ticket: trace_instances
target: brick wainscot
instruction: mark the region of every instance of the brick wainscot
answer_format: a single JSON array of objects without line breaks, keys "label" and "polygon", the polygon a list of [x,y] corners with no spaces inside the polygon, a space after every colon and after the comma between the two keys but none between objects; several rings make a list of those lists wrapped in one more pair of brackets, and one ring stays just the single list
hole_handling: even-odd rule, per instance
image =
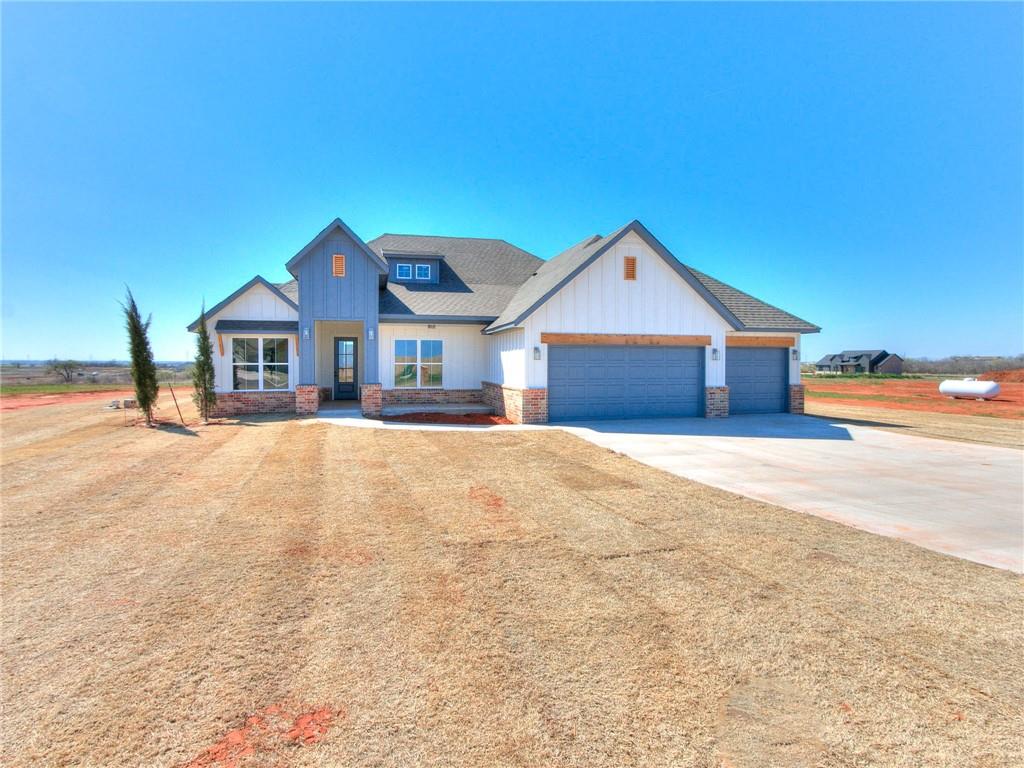
[{"label": "brick wainscot", "polygon": [[230,392],[217,393],[216,404],[211,414],[215,417],[228,417],[242,415],[250,415],[268,413],[281,413],[292,412],[296,410],[296,394],[291,391],[234,391]]},{"label": "brick wainscot", "polygon": [[491,382],[482,382],[483,402],[493,408],[496,414],[503,416],[513,423],[544,423],[548,422],[547,390],[542,388],[522,389],[504,386]]}]

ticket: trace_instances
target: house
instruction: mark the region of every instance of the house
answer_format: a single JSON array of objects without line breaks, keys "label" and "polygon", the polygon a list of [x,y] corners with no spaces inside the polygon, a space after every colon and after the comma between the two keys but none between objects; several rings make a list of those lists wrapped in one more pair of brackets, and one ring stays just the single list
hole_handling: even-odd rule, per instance
[{"label": "house", "polygon": [[724,417],[732,413],[803,412],[799,357],[801,334],[818,332],[820,328],[681,263],[637,220],[605,236],[591,235],[546,262],[504,240],[385,234],[367,243],[337,218],[285,264],[294,280],[274,284],[257,275],[205,313],[214,344],[218,415],[283,411],[311,414],[335,400],[358,400],[364,415],[377,416],[390,406],[483,403],[515,422],[670,416]]},{"label": "house", "polygon": [[902,374],[903,358],[898,355],[889,353],[884,350],[847,350],[836,354],[826,355],[815,364],[818,372],[843,373],[873,373]]}]

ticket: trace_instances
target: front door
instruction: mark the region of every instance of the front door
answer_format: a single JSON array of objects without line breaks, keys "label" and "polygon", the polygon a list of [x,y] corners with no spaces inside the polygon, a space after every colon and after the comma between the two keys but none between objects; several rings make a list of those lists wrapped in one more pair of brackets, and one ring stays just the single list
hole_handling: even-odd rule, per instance
[{"label": "front door", "polygon": [[355,399],[357,395],[357,339],[350,337],[335,337],[334,342],[335,375],[334,380],[334,399]]}]

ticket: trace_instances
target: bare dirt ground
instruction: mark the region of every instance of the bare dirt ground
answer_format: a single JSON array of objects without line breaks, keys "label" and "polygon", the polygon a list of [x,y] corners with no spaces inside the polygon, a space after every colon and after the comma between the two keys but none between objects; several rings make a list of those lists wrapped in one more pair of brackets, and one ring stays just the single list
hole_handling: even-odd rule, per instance
[{"label": "bare dirt ground", "polygon": [[1001,392],[996,399],[984,401],[969,399],[953,399],[938,393],[939,380],[907,379],[835,379],[808,376],[801,379],[806,387],[806,401],[904,411],[911,411],[1024,420],[1024,383],[1009,381],[1000,382]]},{"label": "bare dirt ground", "polygon": [[823,399],[808,399],[805,404],[806,414],[856,423],[907,434],[1024,449],[1024,422],[1014,419],[999,419],[990,417],[916,411],[905,411],[876,407],[870,404],[854,405]]},{"label": "bare dirt ground", "polygon": [[1024,760],[1024,600],[1019,577],[681,480],[554,430],[469,433],[351,429],[311,420],[261,418],[186,429],[124,428],[119,414],[80,403],[4,413],[0,418],[2,517],[2,696],[0,763],[6,766],[452,766],[1019,766]]},{"label": "bare dirt ground", "polygon": [[0,412],[47,406],[58,406],[71,404],[77,402],[107,402],[129,398],[134,398],[134,390],[130,389],[57,393],[33,393],[6,395],[0,397]]}]

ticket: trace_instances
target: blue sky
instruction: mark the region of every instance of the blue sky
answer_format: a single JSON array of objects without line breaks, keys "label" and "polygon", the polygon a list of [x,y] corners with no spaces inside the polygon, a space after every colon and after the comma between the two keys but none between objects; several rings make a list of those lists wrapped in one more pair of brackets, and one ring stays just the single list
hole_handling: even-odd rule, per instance
[{"label": "blue sky", "polygon": [[194,338],[184,330],[204,299],[214,304],[257,273],[284,281],[284,262],[337,215],[367,240],[385,232],[502,237],[546,259],[590,233],[605,233],[636,217],[645,223],[681,260],[819,324],[824,332],[805,338],[805,359],[839,348],[884,347],[907,355],[1012,354],[1024,351],[1024,152],[1024,28],[1021,4],[341,5],[38,5],[5,3],[2,8],[2,356],[125,358],[126,345],[117,303],[129,283],[144,311],[152,312],[154,348],[159,359],[191,358]]}]

